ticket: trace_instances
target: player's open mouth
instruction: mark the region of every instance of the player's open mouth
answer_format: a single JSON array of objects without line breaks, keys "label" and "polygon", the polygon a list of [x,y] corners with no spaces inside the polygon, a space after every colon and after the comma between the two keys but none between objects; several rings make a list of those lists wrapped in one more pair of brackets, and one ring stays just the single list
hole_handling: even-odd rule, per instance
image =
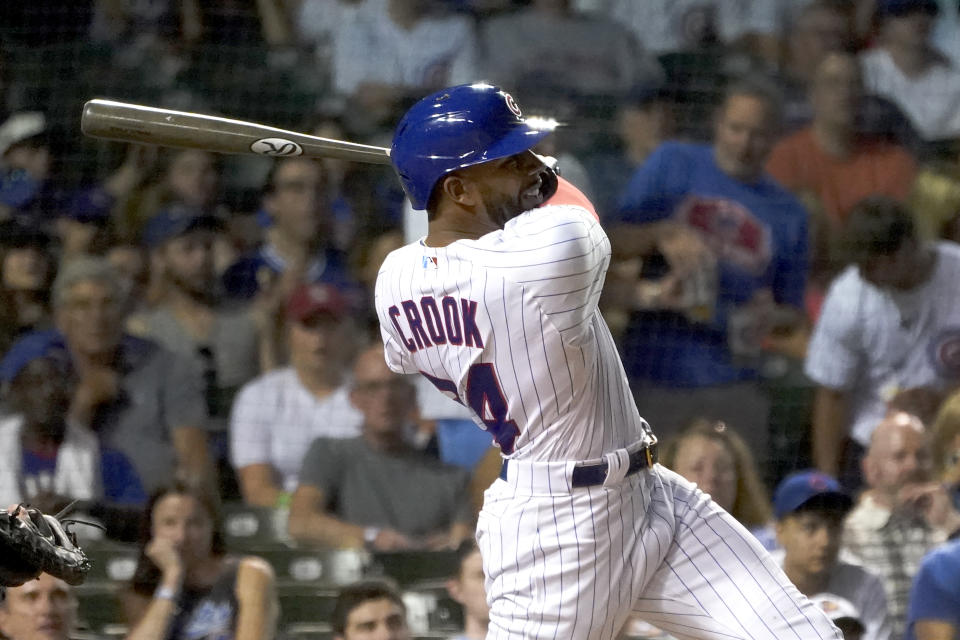
[{"label": "player's open mouth", "polygon": [[542,185],[542,181],[539,177],[534,184],[520,194],[521,203],[525,209],[530,209],[539,206],[542,202],[542,194],[541,189]]}]

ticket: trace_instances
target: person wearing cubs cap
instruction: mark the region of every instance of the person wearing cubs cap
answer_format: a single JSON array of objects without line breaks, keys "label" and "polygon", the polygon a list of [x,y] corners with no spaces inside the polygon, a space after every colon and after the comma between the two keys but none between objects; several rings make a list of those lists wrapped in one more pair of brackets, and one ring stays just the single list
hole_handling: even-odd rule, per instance
[{"label": "person wearing cubs cap", "polygon": [[861,640],[865,639],[866,628],[857,609],[850,601],[831,593],[819,593],[810,598],[813,603],[821,608],[844,634],[844,640]]},{"label": "person wearing cubs cap", "polygon": [[362,416],[350,403],[347,382],[356,336],[351,322],[349,299],[336,287],[327,283],[300,284],[286,300],[284,336],[290,355],[289,366],[269,371],[245,385],[237,395],[230,416],[230,447],[231,461],[237,474],[243,499],[249,504],[264,506],[286,506],[297,484],[302,458],[312,441],[318,437],[347,438],[359,435]]},{"label": "person wearing cubs cap", "polygon": [[525,117],[510,94],[488,83],[452,86],[425,97],[406,112],[396,129],[389,157],[415,210],[426,210],[427,235],[388,254],[380,270],[374,295],[387,364],[394,373],[421,374],[444,394],[470,408],[474,421],[489,434],[505,459],[498,479],[487,489],[477,529],[490,608],[488,638],[606,640],[614,637],[634,611],[668,634],[706,640],[839,639],[839,633],[823,613],[796,592],[756,538],[696,486],[657,463],[657,438],[636,405],[615,343],[598,306],[611,257],[610,241],[590,203],[531,150],[557,127],[556,121]]},{"label": "person wearing cubs cap", "polygon": [[780,562],[787,576],[800,592],[813,599],[815,595],[827,592],[843,599],[858,611],[858,617],[863,627],[862,640],[886,640],[892,636],[886,609],[886,597],[881,580],[858,565],[850,564],[838,559],[845,515],[853,508],[853,500],[833,477],[814,470],[808,470],[791,474],[779,484],[774,494],[773,503],[777,538],[782,548],[772,554]]}]

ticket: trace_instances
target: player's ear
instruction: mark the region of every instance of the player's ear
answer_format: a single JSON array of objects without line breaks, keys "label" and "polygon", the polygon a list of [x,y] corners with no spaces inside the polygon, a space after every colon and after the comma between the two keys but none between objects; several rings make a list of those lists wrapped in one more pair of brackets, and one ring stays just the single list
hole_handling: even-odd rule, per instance
[{"label": "player's ear", "polygon": [[474,206],[476,203],[476,197],[472,182],[457,173],[451,173],[444,177],[440,187],[446,197],[456,204],[463,206]]}]

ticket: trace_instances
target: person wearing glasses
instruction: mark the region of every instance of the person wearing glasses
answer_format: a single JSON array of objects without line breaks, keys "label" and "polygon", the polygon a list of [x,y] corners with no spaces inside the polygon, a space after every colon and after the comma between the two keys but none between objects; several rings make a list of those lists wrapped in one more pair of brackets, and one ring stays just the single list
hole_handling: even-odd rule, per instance
[{"label": "person wearing glasses", "polygon": [[338,440],[323,438],[315,440],[304,458],[298,486],[292,497],[288,532],[296,541],[336,547],[365,547],[380,551],[415,549],[452,549],[472,534],[474,517],[468,496],[469,473],[461,469],[445,465],[414,448],[405,435],[416,410],[415,388],[410,377],[391,372],[385,363],[382,345],[374,345],[363,350],[356,359],[350,391],[350,400],[363,416],[360,438]]}]

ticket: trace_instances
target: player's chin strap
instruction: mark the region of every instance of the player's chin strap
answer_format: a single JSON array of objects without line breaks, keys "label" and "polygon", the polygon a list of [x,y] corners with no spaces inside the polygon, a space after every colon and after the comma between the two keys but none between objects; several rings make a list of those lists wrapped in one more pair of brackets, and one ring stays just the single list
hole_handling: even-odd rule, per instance
[{"label": "player's chin strap", "polygon": [[541,186],[540,191],[542,198],[541,202],[546,202],[557,192],[558,186],[558,177],[560,174],[557,158],[550,156],[545,156],[533,153],[544,163],[545,167],[541,174]]},{"label": "player's chin strap", "polygon": [[604,454],[604,458],[607,465],[607,473],[603,483],[604,487],[612,486],[621,482],[627,475],[630,465],[630,455],[627,449],[618,449],[610,453]]}]

